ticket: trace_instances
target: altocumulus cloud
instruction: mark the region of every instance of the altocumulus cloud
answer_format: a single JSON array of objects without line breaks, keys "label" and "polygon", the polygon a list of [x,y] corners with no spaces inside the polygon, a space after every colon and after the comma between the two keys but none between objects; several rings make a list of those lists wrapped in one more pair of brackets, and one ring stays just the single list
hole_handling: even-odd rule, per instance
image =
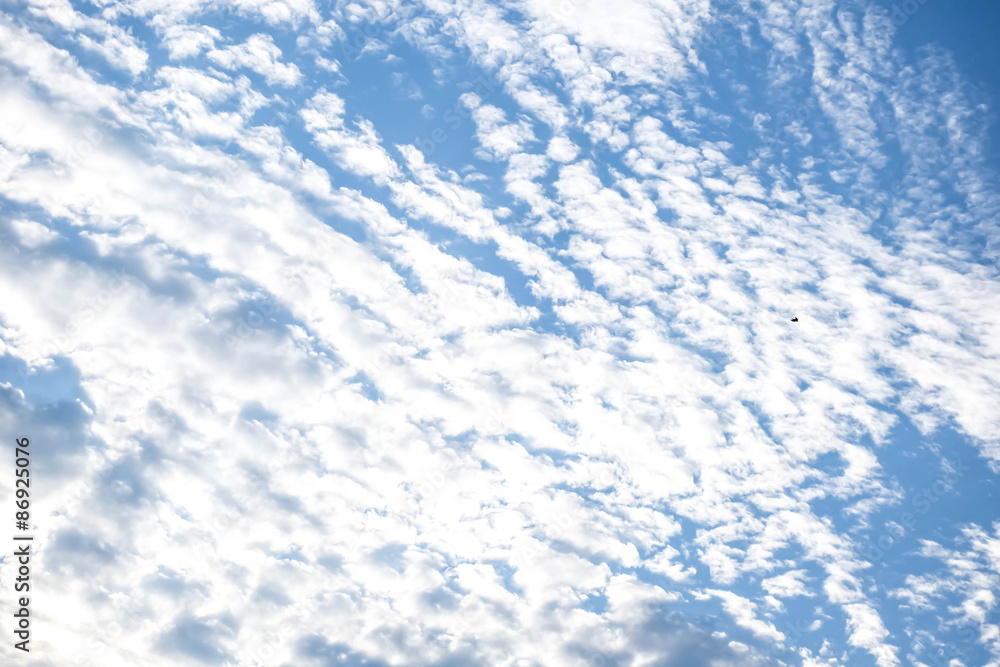
[{"label": "altocumulus cloud", "polygon": [[[988,147],[990,105],[945,48],[900,49],[895,9],[857,0],[544,2],[540,0],[187,2],[29,0],[6,5],[0,17],[0,428],[6,446],[26,434],[35,448],[32,665],[193,665],[1000,665],[996,476],[1000,466],[1000,283],[996,271],[1000,194]],[[12,498],[11,457],[4,456],[1,497]],[[0,580],[10,591],[16,564],[3,555]],[[7,637],[0,648],[7,660],[28,660]],[[1,596],[0,614],[10,620],[14,602]]]}]

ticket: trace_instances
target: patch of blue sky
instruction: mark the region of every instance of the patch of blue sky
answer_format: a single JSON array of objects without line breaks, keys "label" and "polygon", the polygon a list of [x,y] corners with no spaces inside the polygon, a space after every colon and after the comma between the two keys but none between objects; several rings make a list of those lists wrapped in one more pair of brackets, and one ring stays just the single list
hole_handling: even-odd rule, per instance
[{"label": "patch of blue sky", "polygon": [[868,537],[887,575],[901,572],[902,561],[917,548],[921,539],[932,539],[953,543],[967,524],[988,525],[995,519],[996,480],[988,466],[983,466],[978,448],[951,426],[943,426],[930,434],[922,435],[901,419],[891,434],[890,441],[878,449],[879,460],[886,476],[897,481],[903,494],[900,504],[885,505],[870,517],[871,531]]},{"label": "patch of blue sky", "polygon": [[[900,48],[900,55],[912,65],[922,50],[930,45],[945,49],[958,62],[960,70],[981,97],[994,108],[1000,88],[1000,74],[994,64],[1000,60],[1000,43],[996,38],[996,27],[1000,22],[1000,7],[995,3],[978,0],[954,0],[950,2],[939,0],[875,0],[888,11],[896,29],[894,37]],[[991,150],[985,155],[995,168],[1000,167],[1000,129],[995,122],[983,127],[992,135]]]},{"label": "patch of blue sky", "polygon": [[81,376],[79,371],[68,357],[59,355],[52,357],[50,364],[39,368],[32,368],[19,359],[3,354],[0,358],[0,377],[20,379],[16,386],[22,393],[26,402],[33,406],[55,405],[79,400],[85,404],[90,403],[80,383]]},{"label": "patch of blue sky", "polygon": [[365,397],[374,402],[378,402],[383,399],[383,395],[378,389],[378,385],[372,378],[362,371],[360,371],[346,381],[359,387],[361,392]]}]

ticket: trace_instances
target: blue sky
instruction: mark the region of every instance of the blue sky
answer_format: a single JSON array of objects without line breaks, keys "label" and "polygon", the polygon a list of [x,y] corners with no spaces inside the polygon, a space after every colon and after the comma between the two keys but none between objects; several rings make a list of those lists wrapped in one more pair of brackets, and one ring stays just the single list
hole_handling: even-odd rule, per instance
[{"label": "blue sky", "polygon": [[[367,665],[1000,666],[1000,417],[1000,282],[998,278],[997,8],[986,2],[819,0],[575,0],[319,2],[296,0],[66,2],[9,2],[0,11],[0,422],[5,443],[29,435],[35,448],[33,648],[29,659],[1,641],[0,654],[33,665]],[[0,555],[0,585],[11,592],[15,563]],[[0,464],[2,497],[12,498],[10,461]]]}]

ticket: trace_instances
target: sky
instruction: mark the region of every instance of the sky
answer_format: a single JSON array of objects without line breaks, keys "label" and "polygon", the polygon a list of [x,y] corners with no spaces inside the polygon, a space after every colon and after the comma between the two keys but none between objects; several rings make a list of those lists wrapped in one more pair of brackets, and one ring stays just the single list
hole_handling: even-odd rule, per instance
[{"label": "sky", "polygon": [[31,653],[14,648],[16,543],[0,536],[0,655],[7,664],[38,666],[453,667],[1000,666],[1000,236],[998,6],[984,0],[375,0],[364,2],[297,0],[14,0],[0,4],[0,439],[0,495],[14,537],[15,439],[31,438]]}]

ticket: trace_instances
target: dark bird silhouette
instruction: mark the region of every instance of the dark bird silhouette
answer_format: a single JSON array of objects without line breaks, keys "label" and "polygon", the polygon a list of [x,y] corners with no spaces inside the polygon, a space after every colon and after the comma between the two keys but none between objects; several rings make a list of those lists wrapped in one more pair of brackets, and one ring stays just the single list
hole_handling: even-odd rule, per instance
[{"label": "dark bird silhouette", "polygon": [[797,317],[793,317],[792,319],[791,317],[791,322],[798,322],[798,318]]}]

